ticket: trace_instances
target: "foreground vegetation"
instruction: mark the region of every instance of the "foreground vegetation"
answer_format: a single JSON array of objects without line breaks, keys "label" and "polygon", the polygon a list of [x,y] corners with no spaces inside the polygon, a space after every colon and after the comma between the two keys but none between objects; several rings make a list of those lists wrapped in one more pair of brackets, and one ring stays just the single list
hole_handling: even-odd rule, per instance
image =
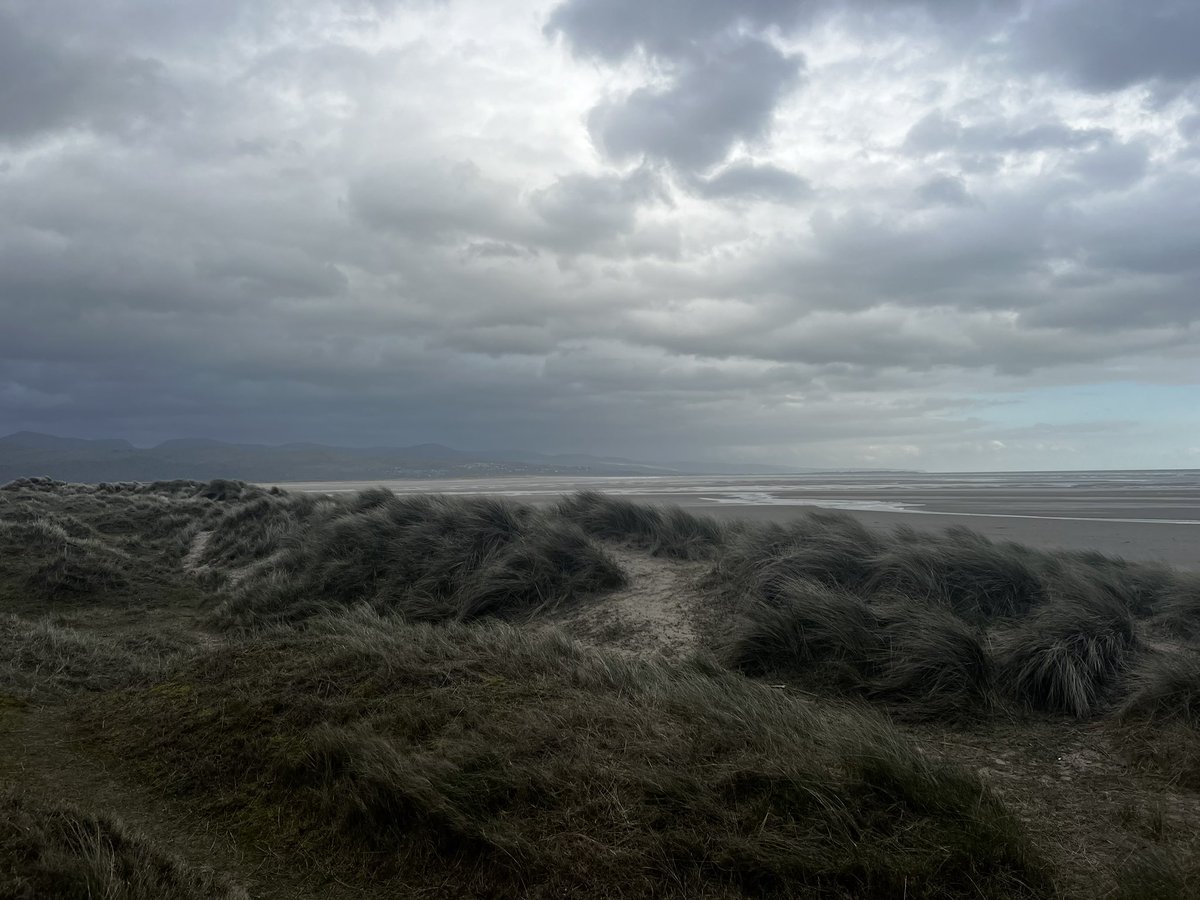
[{"label": "foreground vegetation", "polygon": [[[73,766],[95,759],[210,832],[229,836],[232,860],[259,853],[257,868],[218,878],[115,822],[108,809],[62,808],[30,793],[2,795],[12,828],[0,834],[0,896],[239,897],[239,877],[255,896],[401,896],[910,897],[1197,896],[1200,781],[1200,582],[1192,575],[1092,554],[1051,553],[989,541],[969,531],[873,533],[846,516],[811,514],[786,526],[730,524],[585,493],[541,509],[488,498],[400,497],[379,489],[342,497],[300,496],[228,481],[82,486],[29,478],[0,488],[0,728],[22,736],[0,750],[0,783],[18,783],[39,765],[39,740]],[[636,604],[640,585],[620,564],[628,553],[699,573],[690,597],[705,625],[690,658],[672,662],[583,645],[544,625],[622,592]],[[1032,816],[1046,787],[986,776],[994,756],[1056,732],[1114,755],[1125,774],[1103,796],[1055,785],[1076,829],[1073,845]],[[1120,825],[1094,812],[1108,801]],[[78,800],[93,799],[81,775]]]}]

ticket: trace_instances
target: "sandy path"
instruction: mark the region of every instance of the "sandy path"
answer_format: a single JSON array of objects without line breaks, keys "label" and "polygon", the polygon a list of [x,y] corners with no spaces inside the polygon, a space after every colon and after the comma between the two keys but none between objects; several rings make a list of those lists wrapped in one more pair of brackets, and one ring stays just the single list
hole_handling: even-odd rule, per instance
[{"label": "sandy path", "polygon": [[182,561],[182,566],[185,572],[192,575],[198,574],[208,566],[201,566],[200,561],[204,554],[213,535],[212,530],[204,530],[196,533],[188,550]]},{"label": "sandy path", "polygon": [[711,569],[711,563],[675,560],[652,556],[641,550],[608,546],[608,550],[628,576],[629,584],[624,588],[551,613],[538,620],[536,627],[561,629],[579,642],[638,656],[684,657],[699,649],[704,608],[711,605],[711,597],[699,584]]}]

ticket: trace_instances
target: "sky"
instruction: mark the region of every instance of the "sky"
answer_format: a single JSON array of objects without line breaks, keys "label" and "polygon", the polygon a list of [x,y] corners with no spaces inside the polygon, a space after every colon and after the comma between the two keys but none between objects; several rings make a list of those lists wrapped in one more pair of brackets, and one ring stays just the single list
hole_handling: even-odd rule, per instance
[{"label": "sky", "polygon": [[267,443],[306,441],[365,446],[442,442],[462,449],[597,453],[651,460],[735,460],[802,466],[869,466],[948,470],[1200,467],[1200,4],[1192,0],[549,0],[0,0],[0,428],[151,442],[188,435]]}]

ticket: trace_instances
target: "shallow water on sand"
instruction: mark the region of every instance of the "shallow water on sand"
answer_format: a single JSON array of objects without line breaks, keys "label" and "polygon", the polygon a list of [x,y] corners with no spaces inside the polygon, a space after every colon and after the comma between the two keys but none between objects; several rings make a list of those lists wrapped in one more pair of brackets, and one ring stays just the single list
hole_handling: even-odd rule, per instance
[{"label": "shallow water on sand", "polygon": [[672,503],[717,517],[784,521],[815,507],[842,510],[878,528],[903,524],[930,529],[962,525],[999,538],[1069,549],[1093,549],[1141,560],[1162,560],[1178,566],[1200,568],[1200,470],[979,473],[820,473],[784,476],[511,477],[470,479],[311,483],[280,485],[294,491],[347,492],[378,484],[399,493],[493,494],[544,504],[572,491],[592,489],[645,502]]}]

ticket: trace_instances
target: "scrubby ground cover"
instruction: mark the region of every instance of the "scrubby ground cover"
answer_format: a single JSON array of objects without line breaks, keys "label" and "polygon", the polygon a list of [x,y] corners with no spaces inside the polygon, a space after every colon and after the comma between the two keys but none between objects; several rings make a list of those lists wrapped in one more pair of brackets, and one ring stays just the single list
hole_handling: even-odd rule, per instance
[{"label": "scrubby ground cover", "polygon": [[[237,896],[233,882],[199,874],[162,847],[157,815],[138,838],[106,816],[123,814],[122,778],[198,832],[222,836],[228,873],[258,896],[467,896],[1192,897],[1200,892],[1200,582],[1187,574],[1092,554],[1051,553],[988,540],[968,531],[874,533],[845,516],[815,513],[784,526],[733,524],[585,493],[541,509],[490,498],[398,497],[384,490],[317,498],[226,481],[84,486],[29,479],[0,487],[0,783],[73,774],[85,800],[93,759],[109,785],[95,797],[112,808],[64,812],[27,792],[4,807],[19,832],[0,834],[0,891],[46,869],[103,896],[146,896],[137,870],[179,879],[173,896]],[[86,821],[88,842],[59,839],[51,824]],[[642,640],[646,628],[669,629],[671,642]],[[115,880],[86,881],[98,864]]]},{"label": "scrubby ground cover", "polygon": [[164,900],[248,900],[245,890],[210,870],[193,868],[176,857],[163,853],[143,836],[131,831],[109,815],[86,812],[9,789],[0,792],[0,898],[62,898],[66,900]]}]

